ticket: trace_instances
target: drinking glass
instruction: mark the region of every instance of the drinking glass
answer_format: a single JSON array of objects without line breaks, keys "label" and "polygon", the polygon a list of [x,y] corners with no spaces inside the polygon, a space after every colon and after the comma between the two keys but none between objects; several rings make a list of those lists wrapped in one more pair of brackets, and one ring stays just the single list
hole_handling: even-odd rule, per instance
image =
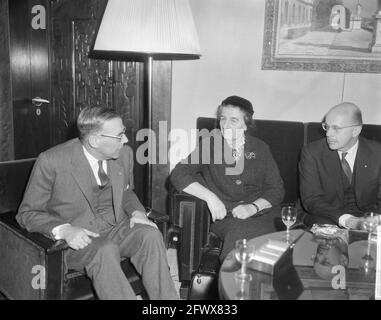
[{"label": "drinking glass", "polygon": [[281,208],[281,217],[283,222],[286,226],[287,229],[286,234],[286,242],[288,243],[293,240],[291,239],[289,231],[291,226],[296,222],[297,214],[297,208],[293,207],[295,206],[288,205]]},{"label": "drinking glass", "polygon": [[371,247],[372,233],[376,233],[377,227],[381,221],[380,216],[372,212],[364,213],[364,217],[362,223],[362,229],[368,232],[367,250],[361,260],[361,264],[360,268],[363,269],[365,276],[369,277],[374,276],[374,273],[376,265],[376,260],[372,257],[371,252]]},{"label": "drinking glass", "polygon": [[236,294],[234,298],[236,300],[249,300],[250,298],[250,284],[251,276],[250,279],[244,280],[237,280],[239,284],[239,289]]},{"label": "drinking glass", "polygon": [[253,258],[255,253],[255,249],[253,245],[246,239],[241,239],[236,241],[235,248],[235,257],[237,261],[241,263],[241,269],[235,275],[236,280],[245,281],[250,281],[251,279],[251,275],[246,272],[247,267],[247,263],[251,261]]},{"label": "drinking glass", "polygon": [[360,271],[361,269],[365,277],[370,278],[374,276],[375,269],[376,265],[376,262],[369,252],[368,252],[361,258]]},{"label": "drinking glass", "polygon": [[381,220],[379,215],[376,214],[372,212],[368,212],[370,213],[365,213],[362,224],[362,228],[368,232],[368,241],[372,241],[371,240],[372,233],[375,233],[378,225],[379,225]]},{"label": "drinking glass", "polygon": [[367,248],[366,252],[362,258],[361,257],[360,271],[361,269],[365,277],[369,278],[373,278],[375,275],[376,264],[376,260],[372,257],[371,252],[371,243],[368,239],[367,244]]}]

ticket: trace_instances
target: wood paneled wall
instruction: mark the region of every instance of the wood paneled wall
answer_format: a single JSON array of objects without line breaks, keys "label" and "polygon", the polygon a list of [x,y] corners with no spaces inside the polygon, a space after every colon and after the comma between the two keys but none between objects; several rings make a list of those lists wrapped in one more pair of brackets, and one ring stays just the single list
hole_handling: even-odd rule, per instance
[{"label": "wood paneled wall", "polygon": [[[51,59],[53,115],[56,128],[54,139],[58,144],[77,133],[70,126],[74,127],[75,121],[81,109],[87,106],[102,105],[113,107],[120,113],[127,128],[127,134],[132,147],[136,151],[140,144],[135,139],[137,131],[144,127],[145,119],[149,116],[144,113],[144,66],[142,62],[133,62],[92,59],[88,57],[107,0],[83,0],[79,1],[71,0],[51,0],[52,42]],[[152,106],[153,110],[153,128],[158,138],[159,121],[167,121],[170,129],[171,63],[167,61],[154,61]],[[152,166],[152,201],[154,209],[167,213],[167,180],[169,173],[169,163],[161,165],[156,164]],[[143,202],[146,197],[145,178],[146,166],[135,163],[135,183],[136,191]]]},{"label": "wood paneled wall", "polygon": [[[49,15],[48,19],[49,71],[51,93],[49,106],[51,135],[50,140],[52,146],[65,141],[77,135],[76,128],[76,119],[81,109],[87,106],[101,105],[115,108],[120,113],[127,128],[127,134],[131,145],[135,151],[139,146],[135,138],[139,129],[143,128],[147,117],[144,106],[144,64],[140,62],[93,59],[89,57],[90,49],[93,43],[107,0],[49,0],[47,11]],[[0,0],[0,104],[0,145],[1,149],[0,160],[10,160],[14,158],[13,122],[18,119],[13,119],[11,83],[12,76],[10,72],[9,31],[8,0]],[[171,73],[172,67],[170,61],[154,61],[153,88],[152,106],[153,110],[153,128],[159,138],[159,121],[168,121],[167,128],[170,129],[171,91]],[[167,212],[167,181],[169,173],[169,163],[152,165],[152,198],[153,208],[163,212]],[[136,191],[142,202],[146,198],[145,167],[136,163],[135,168],[135,183]],[[159,148],[166,147],[164,143],[169,143],[166,139]]]},{"label": "wood paneled wall", "polygon": [[[157,163],[152,168],[152,198],[153,208],[163,212],[167,212],[169,206],[168,202],[169,180],[169,173],[170,167],[169,158],[165,164],[159,164],[159,151],[165,152],[167,157],[168,157],[169,146],[168,135],[171,128],[171,124],[170,120],[171,116],[171,94],[172,80],[171,76],[172,72],[172,63],[167,61],[154,61],[153,66],[153,90],[152,88],[153,129],[156,135],[157,141],[156,145],[157,155]],[[161,136],[159,138],[159,125],[161,121],[166,126],[167,132],[160,132]],[[164,131],[164,126],[162,125],[162,130]]]},{"label": "wood paneled wall", "polygon": [[10,60],[9,49],[9,25],[8,4],[8,0],[0,0],[0,161],[6,161],[14,159],[13,130],[12,94],[11,85]]}]

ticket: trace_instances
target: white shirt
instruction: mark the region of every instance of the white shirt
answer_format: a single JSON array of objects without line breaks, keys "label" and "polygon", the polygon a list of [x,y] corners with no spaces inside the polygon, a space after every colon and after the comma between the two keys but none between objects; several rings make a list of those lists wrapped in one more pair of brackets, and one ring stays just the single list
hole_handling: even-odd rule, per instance
[{"label": "white shirt", "polygon": [[[92,170],[95,178],[98,185],[102,185],[98,175],[99,166],[98,163],[99,160],[94,157],[88,152],[84,146],[83,147],[84,154],[89,163]],[[52,233],[55,239],[57,240],[62,239],[60,235],[60,230],[61,230],[63,226],[70,225],[67,223],[65,224],[59,225],[52,229]],[[107,162],[103,160],[102,163],[102,167],[106,174],[107,174]]]},{"label": "white shirt", "polygon": [[[84,146],[83,145],[84,154],[88,161],[93,172],[93,173],[98,185],[102,185],[101,184],[98,174],[99,167],[98,162],[99,160],[94,157],[88,152]],[[107,162],[103,160],[102,163],[102,167],[106,174],[107,174]]]},{"label": "white shirt", "polygon": [[[347,151],[346,150],[347,154],[345,158],[347,161],[351,169],[351,170],[353,174],[355,160],[356,158],[359,142],[357,141],[354,146],[353,146],[348,150]],[[348,214],[344,214],[339,217],[339,225],[343,227],[347,227],[345,223],[348,219],[354,217],[353,215]],[[341,161],[342,158],[342,151],[338,151],[338,154]]]},{"label": "white shirt", "polygon": [[[353,172],[354,168],[355,158],[356,158],[359,142],[357,141],[354,146],[353,145],[350,149],[346,151],[347,153],[346,157],[345,158],[348,163],[350,167],[352,172]],[[339,155],[340,161],[342,158],[342,156],[343,152],[341,151],[337,151]]]}]

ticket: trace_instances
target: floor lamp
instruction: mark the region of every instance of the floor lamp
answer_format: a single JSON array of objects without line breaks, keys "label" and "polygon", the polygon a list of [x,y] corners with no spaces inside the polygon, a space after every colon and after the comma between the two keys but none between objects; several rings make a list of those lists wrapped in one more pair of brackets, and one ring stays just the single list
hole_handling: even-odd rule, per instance
[{"label": "floor lamp", "polygon": [[[198,59],[201,54],[197,34],[188,0],[108,0],[94,45],[93,50],[110,58],[116,58],[128,61],[136,60],[145,62],[147,86],[145,91],[145,115],[148,119],[148,127],[152,129],[152,80],[153,60],[179,60]],[[152,207],[152,164],[147,165],[147,206]]]}]

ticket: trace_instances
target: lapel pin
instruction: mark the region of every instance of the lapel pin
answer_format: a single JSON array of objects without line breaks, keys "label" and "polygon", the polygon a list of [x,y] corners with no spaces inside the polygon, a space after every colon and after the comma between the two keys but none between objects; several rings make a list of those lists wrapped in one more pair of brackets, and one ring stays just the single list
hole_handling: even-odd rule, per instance
[{"label": "lapel pin", "polygon": [[253,152],[245,152],[245,158],[248,159],[255,159],[256,157],[255,153]]}]

